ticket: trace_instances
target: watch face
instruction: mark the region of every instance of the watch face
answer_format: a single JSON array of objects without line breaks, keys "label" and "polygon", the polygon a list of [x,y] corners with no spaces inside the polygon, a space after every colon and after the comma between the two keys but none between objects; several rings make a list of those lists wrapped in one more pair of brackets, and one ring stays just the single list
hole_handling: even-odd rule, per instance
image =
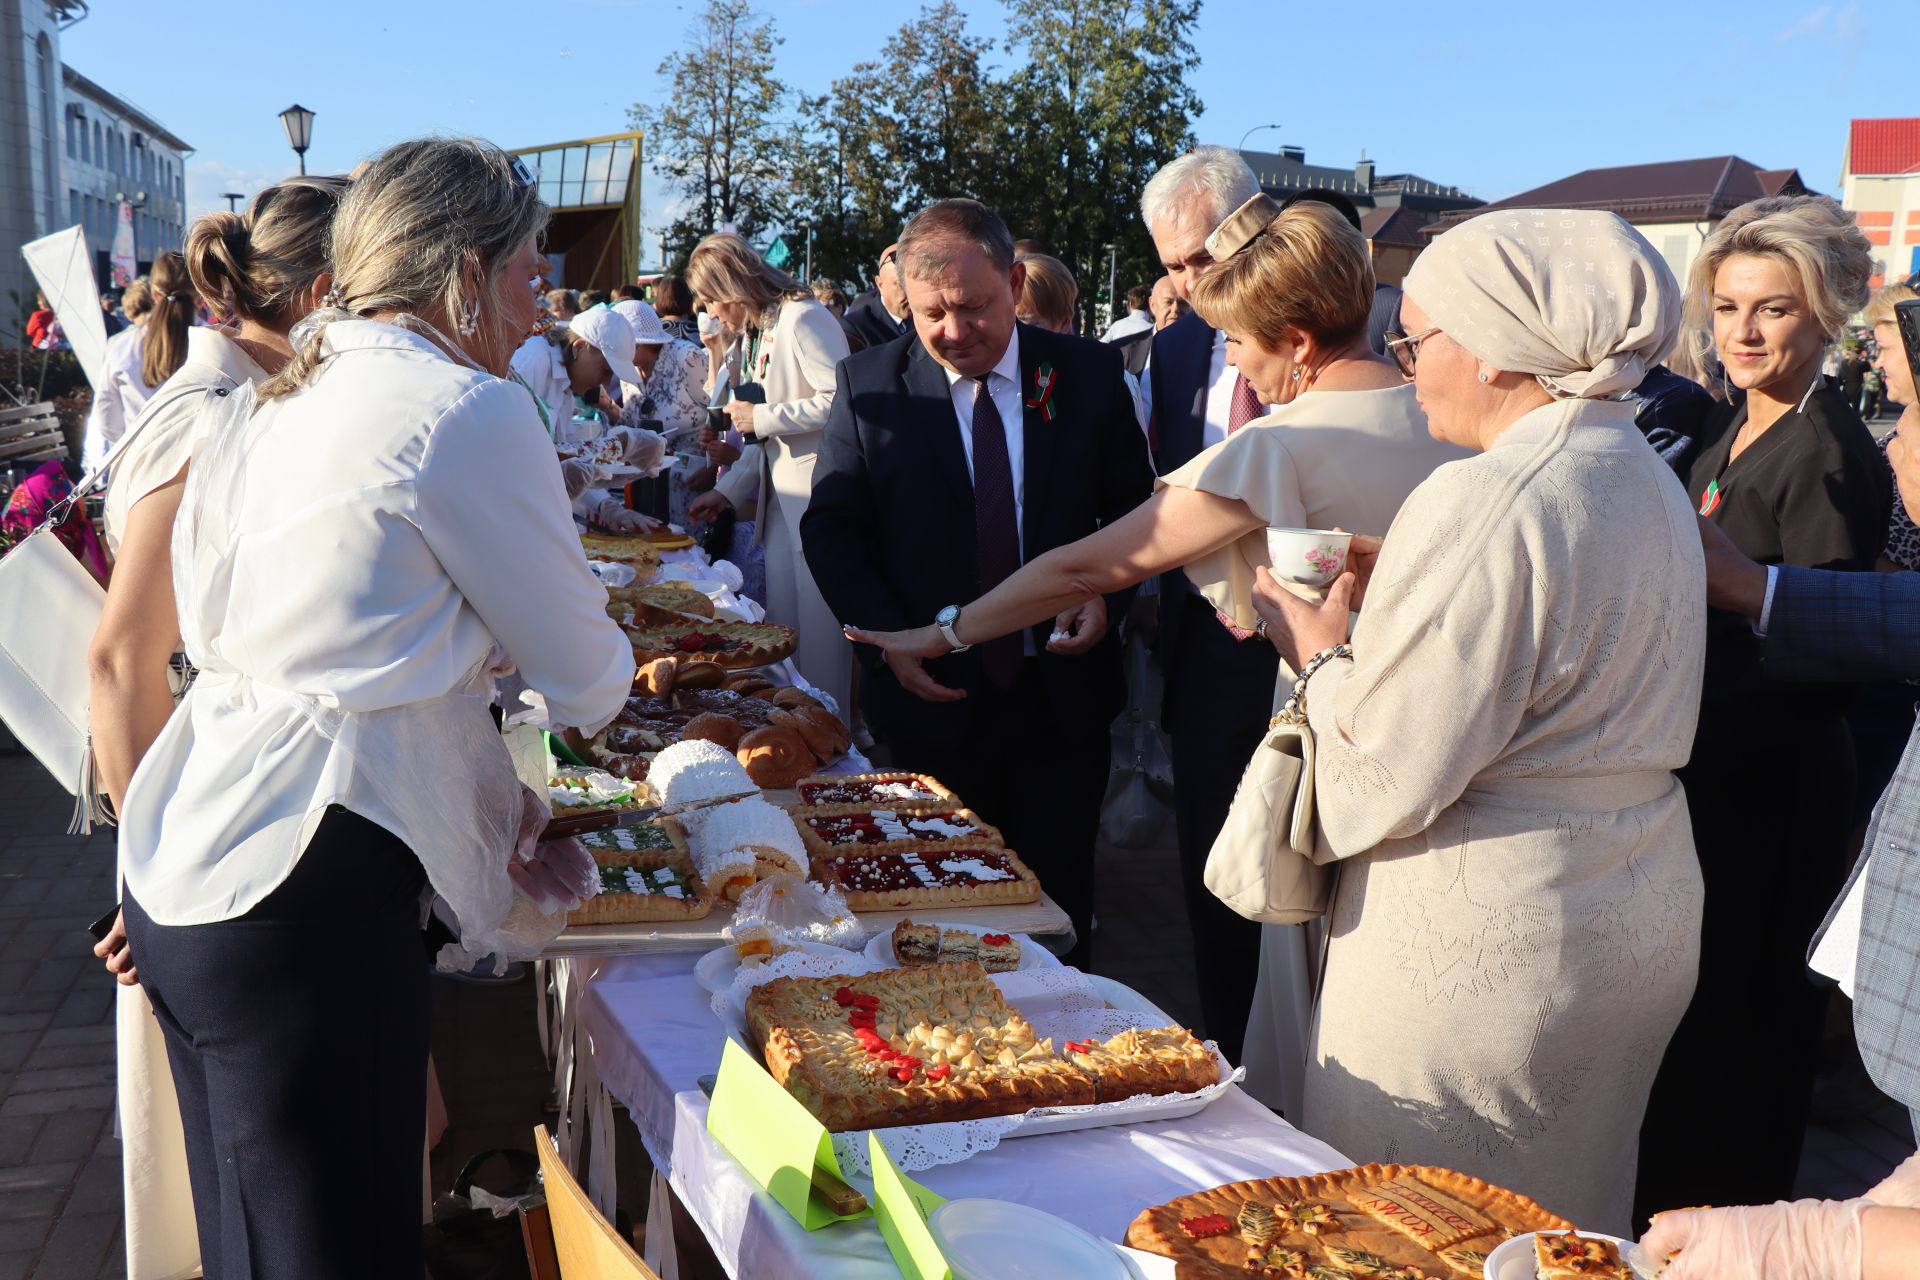
[{"label": "watch face", "polygon": [[956,622],[960,614],[958,606],[949,605],[941,609],[936,616],[936,625],[950,627]]}]

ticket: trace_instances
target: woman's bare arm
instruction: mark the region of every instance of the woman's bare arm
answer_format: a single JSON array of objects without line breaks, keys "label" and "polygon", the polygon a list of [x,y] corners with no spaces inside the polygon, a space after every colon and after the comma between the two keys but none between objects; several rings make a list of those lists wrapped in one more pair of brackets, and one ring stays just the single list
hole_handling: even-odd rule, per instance
[{"label": "woman's bare arm", "polygon": [[186,470],[139,500],[132,508],[99,625],[89,649],[91,731],[98,779],[118,812],[133,773],[174,709],[167,667],[180,642],[170,560],[171,531],[184,486]]}]

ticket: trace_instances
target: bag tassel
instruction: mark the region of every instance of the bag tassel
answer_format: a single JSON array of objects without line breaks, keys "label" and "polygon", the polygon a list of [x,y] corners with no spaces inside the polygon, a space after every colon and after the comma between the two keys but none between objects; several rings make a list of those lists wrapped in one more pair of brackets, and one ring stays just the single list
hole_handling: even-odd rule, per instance
[{"label": "bag tassel", "polygon": [[69,835],[90,836],[96,823],[109,826],[117,824],[109,800],[98,788],[95,756],[89,733],[83,750],[74,808],[67,831]]}]

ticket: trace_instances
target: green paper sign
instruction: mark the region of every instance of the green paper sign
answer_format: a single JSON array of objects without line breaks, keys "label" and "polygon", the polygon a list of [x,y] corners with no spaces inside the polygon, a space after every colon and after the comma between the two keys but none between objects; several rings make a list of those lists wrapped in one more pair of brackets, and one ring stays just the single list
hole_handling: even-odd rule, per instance
[{"label": "green paper sign", "polygon": [[949,1268],[931,1233],[927,1220],[929,1213],[945,1202],[942,1197],[906,1177],[894,1164],[875,1133],[869,1131],[869,1149],[875,1188],[874,1213],[886,1244],[905,1280],[949,1280]]},{"label": "green paper sign", "polygon": [[831,1137],[823,1125],[781,1086],[755,1060],[747,1050],[729,1036],[725,1044],[707,1120],[708,1132],[809,1232],[838,1221],[867,1216],[868,1210],[848,1215],[837,1214],[812,1187],[815,1169],[844,1180],[833,1152]]}]

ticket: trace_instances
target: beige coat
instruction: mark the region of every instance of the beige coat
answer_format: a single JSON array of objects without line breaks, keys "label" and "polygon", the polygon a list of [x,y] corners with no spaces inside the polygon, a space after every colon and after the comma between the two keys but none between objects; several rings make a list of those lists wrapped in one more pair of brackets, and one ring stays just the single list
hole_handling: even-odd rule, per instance
[{"label": "beige coat", "polygon": [[851,722],[852,649],[820,595],[802,551],[798,525],[810,499],[812,479],[836,385],[836,365],[850,353],[843,332],[833,314],[811,299],[784,302],[765,341],[761,367],[742,375],[764,387],[767,401],[755,409],[755,442],[715,488],[742,511],[753,507],[757,497],[756,538],[765,543],[769,619],[796,629],[800,642],[794,659],[807,680],[834,696],[842,716]]},{"label": "beige coat", "polygon": [[1705,578],[1695,520],[1679,483],[1637,433],[1625,403],[1563,400],[1526,416],[1482,455],[1441,468],[1409,498],[1390,531],[1354,636],[1354,660],[1331,663],[1310,684],[1307,709],[1318,739],[1317,802],[1324,856],[1341,858],[1328,965],[1306,1085],[1304,1126],[1354,1159],[1447,1165],[1517,1189],[1588,1229],[1628,1234],[1638,1132],[1653,1074],[1694,988],[1702,891],[1683,792],[1671,772],[1689,757],[1699,702],[1705,631]]}]

